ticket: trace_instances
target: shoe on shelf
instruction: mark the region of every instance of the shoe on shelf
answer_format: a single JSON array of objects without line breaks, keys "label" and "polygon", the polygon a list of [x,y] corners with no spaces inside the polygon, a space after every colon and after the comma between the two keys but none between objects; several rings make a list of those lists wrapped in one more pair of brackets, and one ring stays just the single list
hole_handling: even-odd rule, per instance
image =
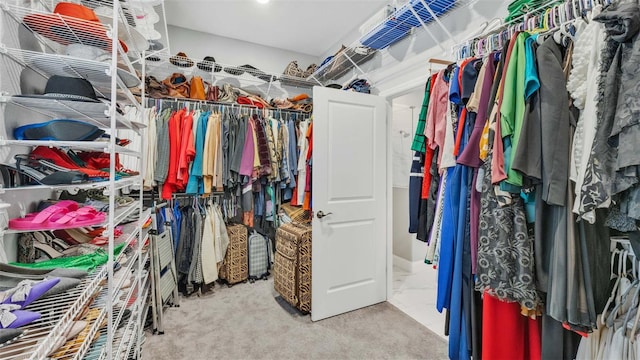
[{"label": "shoe on shelf", "polygon": [[23,308],[42,297],[53,287],[60,282],[60,278],[52,278],[39,281],[25,280],[20,281],[17,286],[5,292],[6,296],[2,304],[9,304],[18,305]]},{"label": "shoe on shelf", "polygon": [[83,270],[75,269],[58,268],[54,269],[33,269],[1,263],[0,264],[0,272],[5,276],[14,276],[24,278],[40,279],[47,276],[52,277],[60,277],[81,279],[87,276],[88,272]]},{"label": "shoe on shelf", "polygon": [[8,328],[6,329],[0,329],[0,348],[4,346],[8,345],[19,339],[24,334],[24,330]]},{"label": "shoe on shelf", "polygon": [[0,329],[13,329],[21,327],[27,325],[36,320],[40,319],[41,315],[36,312],[20,310],[20,305],[10,304],[2,304],[0,307]]}]

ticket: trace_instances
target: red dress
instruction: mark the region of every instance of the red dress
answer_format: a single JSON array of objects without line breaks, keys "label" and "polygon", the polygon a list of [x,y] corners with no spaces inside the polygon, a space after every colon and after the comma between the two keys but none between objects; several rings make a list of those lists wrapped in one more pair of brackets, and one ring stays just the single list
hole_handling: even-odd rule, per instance
[{"label": "red dress", "polygon": [[491,360],[541,360],[541,319],[532,319],[521,314],[521,305],[516,302],[505,302],[485,293],[483,304],[482,333],[482,359]]}]

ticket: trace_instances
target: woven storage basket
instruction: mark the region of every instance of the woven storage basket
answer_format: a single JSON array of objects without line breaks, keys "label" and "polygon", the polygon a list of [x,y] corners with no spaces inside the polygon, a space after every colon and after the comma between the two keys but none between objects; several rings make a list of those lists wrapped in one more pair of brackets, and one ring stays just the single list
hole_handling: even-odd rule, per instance
[{"label": "woven storage basket", "polygon": [[276,251],[274,265],[274,286],[276,291],[290,304],[296,307],[304,313],[311,312],[311,250],[312,252],[311,244],[312,230],[310,225],[290,223],[284,224],[278,228],[276,235]]},{"label": "woven storage basket", "polygon": [[292,222],[306,224],[312,222],[312,212],[308,210],[305,210],[300,207],[293,206],[288,203],[280,205],[281,208],[292,221]]}]

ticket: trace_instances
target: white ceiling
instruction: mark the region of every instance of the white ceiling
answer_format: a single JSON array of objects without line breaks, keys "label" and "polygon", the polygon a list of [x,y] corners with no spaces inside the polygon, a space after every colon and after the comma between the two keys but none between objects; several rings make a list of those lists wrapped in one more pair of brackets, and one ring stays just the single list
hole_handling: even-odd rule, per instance
[{"label": "white ceiling", "polygon": [[387,4],[390,0],[271,0],[266,4],[261,4],[254,0],[165,0],[165,8],[168,24],[194,30],[315,56],[320,56],[341,39],[353,32]]}]

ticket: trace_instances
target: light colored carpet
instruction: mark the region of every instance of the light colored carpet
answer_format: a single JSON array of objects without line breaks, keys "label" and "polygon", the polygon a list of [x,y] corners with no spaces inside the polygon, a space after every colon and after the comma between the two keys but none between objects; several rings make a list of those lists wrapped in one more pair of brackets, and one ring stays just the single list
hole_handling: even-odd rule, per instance
[{"label": "light colored carpet", "polygon": [[143,349],[143,358],[164,360],[187,359],[447,359],[447,344],[444,340],[387,302],[314,323],[310,321],[310,316],[289,313],[276,300],[277,293],[273,289],[273,281],[269,280],[237,285],[231,288],[217,285],[211,292],[201,297],[182,298],[178,308],[170,308],[165,311],[165,335],[147,335]]}]

